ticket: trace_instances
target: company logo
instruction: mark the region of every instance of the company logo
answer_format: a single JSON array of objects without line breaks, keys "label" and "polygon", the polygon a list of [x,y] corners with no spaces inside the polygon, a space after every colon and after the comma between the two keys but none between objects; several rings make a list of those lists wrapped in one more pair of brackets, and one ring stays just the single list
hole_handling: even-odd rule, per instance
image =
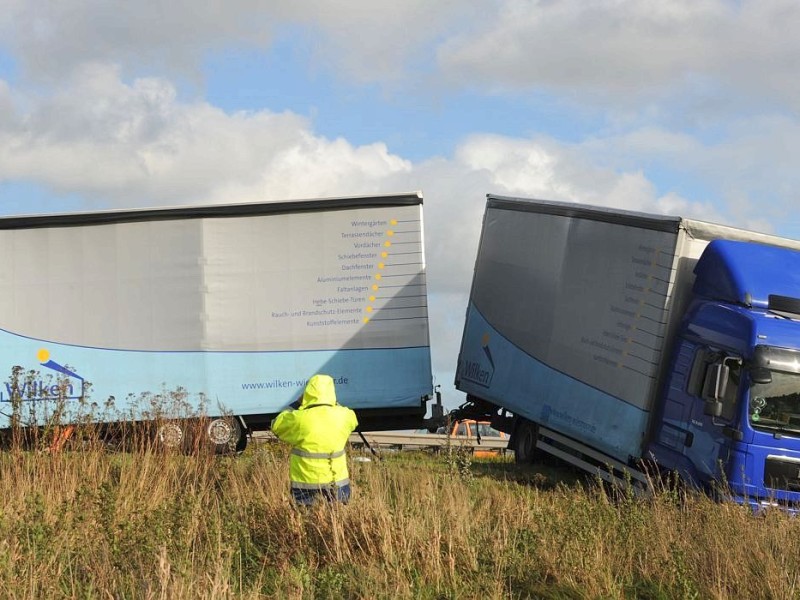
[{"label": "company logo", "polygon": [[461,378],[486,388],[490,387],[495,370],[495,366],[489,345],[490,337],[488,333],[485,333],[481,341],[482,353],[476,360],[463,360],[460,366],[460,374]]},{"label": "company logo", "polygon": [[0,391],[0,402],[11,402],[12,396],[18,395],[21,401],[51,400],[58,399],[75,400],[82,397],[85,380],[80,375],[51,359],[49,351],[43,348],[37,352],[37,358],[41,366],[62,375],[58,381],[53,382],[51,378],[43,378],[23,377],[15,382],[10,381],[5,383],[5,391]]}]

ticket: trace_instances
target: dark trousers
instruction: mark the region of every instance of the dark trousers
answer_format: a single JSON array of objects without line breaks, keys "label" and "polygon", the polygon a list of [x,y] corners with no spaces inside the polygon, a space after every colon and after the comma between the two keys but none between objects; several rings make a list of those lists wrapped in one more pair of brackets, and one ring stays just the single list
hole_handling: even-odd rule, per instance
[{"label": "dark trousers", "polygon": [[318,500],[324,500],[330,502],[337,501],[347,505],[351,495],[351,488],[349,484],[340,487],[332,486],[322,486],[316,489],[307,489],[291,488],[293,498],[297,504],[306,506],[312,504]]}]

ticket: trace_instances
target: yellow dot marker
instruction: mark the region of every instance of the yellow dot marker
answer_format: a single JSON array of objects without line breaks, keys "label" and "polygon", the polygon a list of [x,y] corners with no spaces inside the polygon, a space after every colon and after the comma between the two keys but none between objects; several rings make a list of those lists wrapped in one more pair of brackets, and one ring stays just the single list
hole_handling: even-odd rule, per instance
[{"label": "yellow dot marker", "polygon": [[48,361],[50,357],[49,351],[47,349],[41,348],[37,353],[37,357],[39,361],[39,362],[43,363]]},{"label": "yellow dot marker", "polygon": [[386,241],[384,244],[385,247],[390,247],[391,245],[391,241]]},{"label": "yellow dot marker", "polygon": [[388,230],[386,233],[387,236],[392,237],[394,235],[394,231],[392,230]]},{"label": "yellow dot marker", "polygon": [[393,226],[397,224],[397,220],[395,219],[391,219],[389,224]]},{"label": "yellow dot marker", "polygon": [[382,263],[378,263],[378,265],[377,265],[379,269],[384,269],[385,265],[385,264],[381,262]]},{"label": "yellow dot marker", "polygon": [[388,257],[388,252],[384,251],[381,253],[381,257],[384,258]]},{"label": "yellow dot marker", "polygon": [[380,288],[379,287],[377,284],[373,284],[372,287],[373,290],[376,291]]},{"label": "yellow dot marker", "polygon": [[380,274],[376,274],[375,277],[377,280],[381,280],[382,279],[382,275]]},{"label": "yellow dot marker", "polygon": [[371,306],[367,306],[366,308],[366,312],[370,313],[373,312],[373,307]]},{"label": "yellow dot marker", "polygon": [[367,317],[365,317],[364,316],[363,321],[365,324],[369,322],[371,320]]},{"label": "yellow dot marker", "polygon": [[374,295],[370,295],[372,296],[369,296],[369,300],[370,302],[374,302],[376,298]]}]

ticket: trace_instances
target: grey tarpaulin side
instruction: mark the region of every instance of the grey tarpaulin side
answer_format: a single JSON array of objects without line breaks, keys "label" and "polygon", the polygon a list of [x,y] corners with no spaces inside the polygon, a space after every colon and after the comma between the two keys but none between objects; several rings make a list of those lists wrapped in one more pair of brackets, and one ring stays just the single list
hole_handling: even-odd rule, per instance
[{"label": "grey tarpaulin side", "polygon": [[17,335],[55,343],[106,349],[156,351],[290,351],[422,347],[429,346],[421,195],[409,194],[391,196],[93,213],[0,219],[0,328]]}]

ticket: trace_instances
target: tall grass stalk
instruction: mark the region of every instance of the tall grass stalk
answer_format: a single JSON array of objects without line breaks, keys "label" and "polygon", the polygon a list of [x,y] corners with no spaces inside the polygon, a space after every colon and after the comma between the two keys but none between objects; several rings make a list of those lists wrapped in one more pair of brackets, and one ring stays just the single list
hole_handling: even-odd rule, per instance
[{"label": "tall grass stalk", "polygon": [[792,598],[800,596],[800,523],[779,511],[756,516],[748,509],[666,489],[644,499],[628,493],[612,494],[590,481],[558,482],[541,470],[520,467],[501,461],[470,461],[468,478],[444,458],[417,454],[388,455],[382,462],[351,462],[354,495],[350,504],[298,509],[288,499],[288,450],[280,445],[255,445],[239,458],[156,452],[144,445],[135,452],[111,453],[92,443],[80,449],[54,453],[14,450],[0,453],[0,587],[7,598],[590,598]]}]

